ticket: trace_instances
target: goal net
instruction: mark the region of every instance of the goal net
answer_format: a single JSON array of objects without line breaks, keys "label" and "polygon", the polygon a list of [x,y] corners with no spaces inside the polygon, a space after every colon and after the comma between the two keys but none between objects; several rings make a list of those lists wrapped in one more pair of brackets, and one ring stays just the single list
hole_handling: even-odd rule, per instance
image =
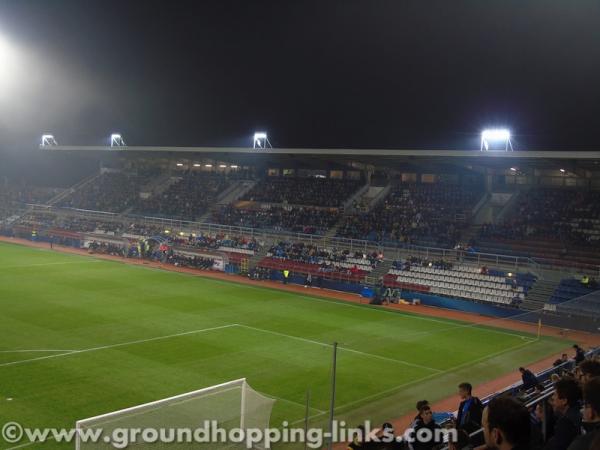
[{"label": "goal net", "polygon": [[[76,450],[124,448],[122,444],[127,443],[126,448],[143,449],[238,449],[247,448],[246,441],[234,442],[240,435],[239,430],[259,429],[264,430],[268,428],[274,400],[252,389],[244,378],[191,392],[94,417],[77,421]],[[263,441],[258,441],[249,448],[264,449]],[[93,433],[101,433],[100,438]]]}]

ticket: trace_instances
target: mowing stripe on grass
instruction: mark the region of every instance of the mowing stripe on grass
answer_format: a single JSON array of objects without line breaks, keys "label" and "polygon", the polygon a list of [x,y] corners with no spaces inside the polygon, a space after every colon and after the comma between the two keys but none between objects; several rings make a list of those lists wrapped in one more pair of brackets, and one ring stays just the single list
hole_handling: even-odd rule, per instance
[{"label": "mowing stripe on grass", "polygon": [[137,344],[183,336],[195,334],[222,329],[229,328],[237,326],[237,324],[229,324],[220,326],[183,332],[170,335],[160,336],[151,338],[143,339],[120,343],[101,346],[78,350],[46,356],[11,362],[0,364],[0,367],[18,365],[43,360],[61,357],[102,350]]},{"label": "mowing stripe on grass", "polygon": [[63,353],[76,352],[76,350],[56,349],[23,349],[21,350],[1,350],[0,353],[4,354],[9,353],[29,353],[48,352],[59,353],[57,352]]},{"label": "mowing stripe on grass", "polygon": [[[405,361],[369,353],[345,347],[337,346],[340,350],[386,361],[400,364],[439,373],[442,372],[441,370]],[[322,342],[314,340],[286,334],[278,332],[241,324],[236,324],[239,326],[247,329],[279,336],[304,342],[321,346],[332,347],[332,344]]]},{"label": "mowing stripe on grass", "polygon": [[81,262],[83,261],[69,261],[59,262],[37,263],[17,265],[8,265],[0,266],[0,269],[27,268],[32,267],[47,266],[58,265],[81,264],[87,263],[88,264],[95,263],[99,263],[104,261],[99,259],[96,259],[88,261]]}]

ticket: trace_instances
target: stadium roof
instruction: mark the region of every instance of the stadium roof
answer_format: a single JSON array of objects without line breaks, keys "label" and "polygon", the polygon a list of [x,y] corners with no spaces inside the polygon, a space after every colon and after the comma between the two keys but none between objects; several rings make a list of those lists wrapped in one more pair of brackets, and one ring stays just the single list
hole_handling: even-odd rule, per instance
[{"label": "stadium roof", "polygon": [[221,154],[258,154],[337,157],[412,157],[479,158],[538,159],[600,160],[600,150],[596,151],[492,151],[454,150],[382,149],[333,149],[311,148],[265,148],[258,149],[242,147],[175,147],[153,146],[125,146],[121,147],[99,146],[73,146],[54,145],[39,147],[45,150],[58,151],[95,152],[110,152],[115,153],[132,152],[173,153],[187,154],[191,153],[216,155]]}]

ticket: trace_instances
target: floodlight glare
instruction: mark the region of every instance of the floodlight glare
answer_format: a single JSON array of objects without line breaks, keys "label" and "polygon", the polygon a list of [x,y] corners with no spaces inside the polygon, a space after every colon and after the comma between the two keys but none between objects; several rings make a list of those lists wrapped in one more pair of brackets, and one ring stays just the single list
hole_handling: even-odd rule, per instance
[{"label": "floodlight glare", "polygon": [[183,163],[177,163],[176,166],[178,167],[182,167],[183,165]]},{"label": "floodlight glare", "polygon": [[199,167],[202,165],[198,163],[194,163],[193,166],[194,167]]},{"label": "floodlight glare", "polygon": [[490,150],[490,146],[496,144],[496,145],[500,144],[504,147],[503,150],[508,152],[509,146],[512,151],[511,134],[508,129],[487,129],[482,131],[481,136],[481,146],[480,150],[482,151],[485,149],[486,151]]},{"label": "floodlight glare", "polygon": [[514,172],[518,171],[517,170],[516,168],[512,167],[509,169]]},{"label": "floodlight glare", "polygon": [[231,165],[230,167],[233,169],[237,169],[238,167],[238,165]]},{"label": "floodlight glare", "polygon": [[565,169],[561,168],[560,171],[561,173],[565,173],[566,172]]},{"label": "floodlight glare", "polygon": [[205,167],[210,168],[214,167],[211,165],[213,164],[205,164]]},{"label": "floodlight glare", "polygon": [[227,168],[227,165],[225,164],[221,164],[220,163],[219,168]]}]

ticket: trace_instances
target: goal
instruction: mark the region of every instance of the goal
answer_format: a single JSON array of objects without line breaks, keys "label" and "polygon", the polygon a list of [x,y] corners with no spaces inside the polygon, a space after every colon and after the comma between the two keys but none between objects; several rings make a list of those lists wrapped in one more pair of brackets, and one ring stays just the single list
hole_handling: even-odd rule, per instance
[{"label": "goal", "polygon": [[[146,449],[228,449],[247,448],[245,442],[234,443],[228,438],[214,442],[214,436],[203,434],[199,443],[194,435],[194,431],[205,427],[209,422],[213,428],[217,427],[222,430],[221,435],[235,429],[247,430],[252,429],[264,430],[268,428],[272,409],[275,400],[260,393],[251,388],[244,378],[225,383],[86,419],[76,421],[76,450],[101,449],[113,449],[127,441],[127,448]],[[97,440],[91,437],[101,429],[101,438]],[[260,442],[253,445],[255,449],[263,449],[264,445]]]}]

